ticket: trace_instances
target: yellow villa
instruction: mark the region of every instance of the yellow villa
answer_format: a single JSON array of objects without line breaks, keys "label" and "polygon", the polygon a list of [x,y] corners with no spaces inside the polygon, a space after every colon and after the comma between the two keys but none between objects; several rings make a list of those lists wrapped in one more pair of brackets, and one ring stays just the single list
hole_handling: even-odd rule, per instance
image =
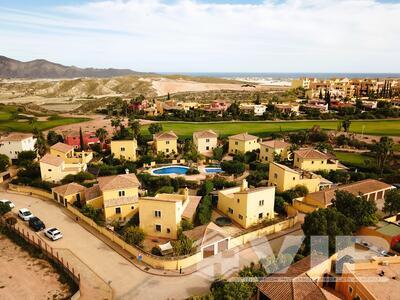
[{"label": "yellow villa", "polygon": [[341,169],[346,169],[343,165],[339,164],[338,160],[329,155],[314,149],[301,149],[303,150],[298,150],[294,152],[294,167],[304,170],[311,171],[316,171],[323,170],[327,171]]},{"label": "yellow villa", "polygon": [[228,152],[232,154],[239,153],[243,153],[250,152],[256,150],[258,150],[260,147],[257,136],[250,135],[247,133],[243,133],[239,134],[228,137],[229,145],[229,147]]},{"label": "yellow villa", "polygon": [[114,158],[122,160],[135,161],[137,160],[137,143],[136,139],[131,139],[133,140],[115,140],[111,141],[111,152],[114,156]]},{"label": "yellow villa", "polygon": [[50,147],[50,154],[54,156],[62,158],[65,163],[68,164],[86,164],[90,162],[93,158],[93,152],[90,151],[76,152],[74,147],[70,145],[68,145],[60,142]]},{"label": "yellow villa", "polygon": [[246,180],[243,180],[241,186],[218,191],[218,203],[217,208],[244,228],[248,228],[261,222],[266,219],[274,219],[275,187],[269,187],[249,188]]},{"label": "yellow villa", "polygon": [[269,163],[274,161],[275,155],[279,155],[282,160],[288,158],[288,156],[290,148],[290,144],[285,142],[282,140],[269,140],[271,141],[266,141],[260,142],[260,161],[263,162]]},{"label": "yellow villa", "polygon": [[329,188],[332,186],[332,182],[329,181],[318,175],[311,172],[305,171],[298,169],[292,169],[284,165],[275,162],[271,162],[269,166],[269,177],[268,186],[275,186],[278,192],[283,192],[287,190],[291,189],[299,185],[303,185],[307,188],[309,192],[314,192],[319,191],[322,189]]},{"label": "yellow villa", "polygon": [[182,194],[172,194],[162,193],[152,197],[143,197],[139,199],[139,211],[140,227],[150,236],[171,239],[177,239],[178,228],[182,219],[193,221],[194,216],[198,205],[201,199],[199,196],[190,196],[187,187]]},{"label": "yellow villa", "polygon": [[194,132],[193,135],[193,141],[197,151],[202,154],[204,155],[208,155],[212,154],[213,149],[217,148],[218,142],[218,134],[216,133],[212,130],[206,130],[204,131]]},{"label": "yellow villa", "polygon": [[54,188],[52,189],[53,197],[56,201],[65,206],[69,204],[73,204],[75,201],[79,201],[83,204],[86,204],[102,210],[104,214],[104,218],[107,223],[114,221],[124,222],[135,214],[138,208],[138,191],[140,184],[135,174],[124,174],[120,175],[108,176],[98,178],[98,183],[89,188],[84,187],[76,183],[72,183]]},{"label": "yellow villa", "polygon": [[167,131],[169,132],[163,132],[155,134],[153,138],[154,142],[154,145],[156,153],[163,153],[166,155],[176,154],[178,153],[177,146],[177,140],[178,138],[176,134],[172,131]]}]

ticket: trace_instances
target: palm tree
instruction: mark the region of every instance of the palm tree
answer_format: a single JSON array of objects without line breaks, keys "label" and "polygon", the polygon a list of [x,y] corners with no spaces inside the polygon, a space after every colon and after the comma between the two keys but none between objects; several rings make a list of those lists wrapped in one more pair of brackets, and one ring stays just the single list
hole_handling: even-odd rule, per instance
[{"label": "palm tree", "polygon": [[382,176],[384,168],[388,160],[393,153],[394,149],[394,144],[393,139],[386,137],[381,137],[380,142],[375,145],[374,150],[375,155],[377,160],[377,166],[380,171]]},{"label": "palm tree", "polygon": [[133,136],[136,140],[140,134],[140,123],[139,121],[134,119],[130,119],[129,122],[129,126],[132,130]]},{"label": "palm tree", "polygon": [[95,133],[96,137],[99,138],[100,142],[103,143],[104,143],[105,139],[107,138],[108,134],[107,130],[106,130],[103,128],[98,128]]}]

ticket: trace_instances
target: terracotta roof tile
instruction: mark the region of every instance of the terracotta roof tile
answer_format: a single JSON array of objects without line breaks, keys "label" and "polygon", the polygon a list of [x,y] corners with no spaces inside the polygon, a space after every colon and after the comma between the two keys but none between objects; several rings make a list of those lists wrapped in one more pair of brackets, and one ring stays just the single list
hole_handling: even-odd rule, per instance
[{"label": "terracotta roof tile", "polygon": [[218,136],[219,135],[212,130],[204,130],[206,131],[202,131],[194,132],[193,135],[194,137],[201,138],[217,138]]},{"label": "terracotta roof tile", "polygon": [[172,131],[167,131],[169,132],[162,132],[155,134],[154,139],[157,140],[169,140],[176,139],[178,138],[176,134]]},{"label": "terracotta roof tile", "polygon": [[198,206],[201,199],[201,196],[189,196],[188,203],[182,214],[183,219],[184,218],[191,219],[194,215],[196,211]]},{"label": "terracotta roof tile", "polygon": [[123,174],[121,175],[116,175],[104,177],[99,177],[98,180],[98,184],[101,191],[110,190],[122,189],[126,188],[139,187],[140,183],[135,174]]},{"label": "terracotta roof tile", "polygon": [[257,136],[251,135],[247,133],[241,133],[236,135],[230,136],[229,135],[229,139],[232,139],[244,141],[250,141],[256,139],[257,141],[258,137]]},{"label": "terracotta roof tile", "polygon": [[91,200],[99,197],[102,196],[102,193],[100,189],[98,184],[97,184],[90,187],[85,190],[85,199],[86,201],[90,201]]},{"label": "terracotta roof tile", "polygon": [[57,192],[56,193],[65,197],[66,196],[72,195],[86,190],[87,189],[83,186],[79,184],[73,182],[71,183],[53,188],[52,189],[53,192]]},{"label": "terracotta roof tile", "polygon": [[275,149],[281,149],[285,148],[290,147],[290,143],[288,143],[282,140],[271,140],[267,141],[264,141],[259,144],[262,145]]},{"label": "terracotta roof tile", "polygon": [[3,141],[21,141],[26,139],[34,137],[33,136],[33,134],[25,133],[10,133],[9,135],[1,137],[0,140]]},{"label": "terracotta roof tile", "polygon": [[304,149],[302,150],[298,150],[294,152],[295,154],[296,155],[302,158],[311,159],[328,159],[329,157],[328,155],[317,150],[313,149]]},{"label": "terracotta roof tile", "polygon": [[41,158],[40,162],[55,166],[61,166],[63,164],[64,160],[61,158],[60,157],[49,154],[46,154],[45,156]]}]

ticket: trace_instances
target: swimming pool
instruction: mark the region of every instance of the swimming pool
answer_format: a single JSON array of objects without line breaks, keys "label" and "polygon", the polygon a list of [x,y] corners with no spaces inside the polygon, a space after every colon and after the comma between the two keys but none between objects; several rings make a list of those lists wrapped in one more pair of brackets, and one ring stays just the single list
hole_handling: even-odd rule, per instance
[{"label": "swimming pool", "polygon": [[209,166],[211,167],[206,167],[205,170],[206,173],[219,173],[223,172],[221,168],[219,167],[213,167]]},{"label": "swimming pool", "polygon": [[189,167],[182,166],[178,165],[171,165],[173,166],[168,166],[157,168],[152,170],[152,174],[159,175],[174,175],[172,174],[184,175],[188,172],[189,168]]}]

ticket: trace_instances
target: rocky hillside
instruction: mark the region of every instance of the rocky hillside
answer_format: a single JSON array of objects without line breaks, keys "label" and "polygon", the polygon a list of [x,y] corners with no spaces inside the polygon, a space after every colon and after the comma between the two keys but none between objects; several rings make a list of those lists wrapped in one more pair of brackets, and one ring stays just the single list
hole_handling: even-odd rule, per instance
[{"label": "rocky hillside", "polygon": [[80,68],[72,66],[66,66],[40,59],[27,62],[23,62],[5,57],[6,56],[0,56],[0,78],[47,78],[51,79],[62,78],[95,77],[110,77],[137,74],[139,73],[128,69],[107,69],[85,68]]}]

